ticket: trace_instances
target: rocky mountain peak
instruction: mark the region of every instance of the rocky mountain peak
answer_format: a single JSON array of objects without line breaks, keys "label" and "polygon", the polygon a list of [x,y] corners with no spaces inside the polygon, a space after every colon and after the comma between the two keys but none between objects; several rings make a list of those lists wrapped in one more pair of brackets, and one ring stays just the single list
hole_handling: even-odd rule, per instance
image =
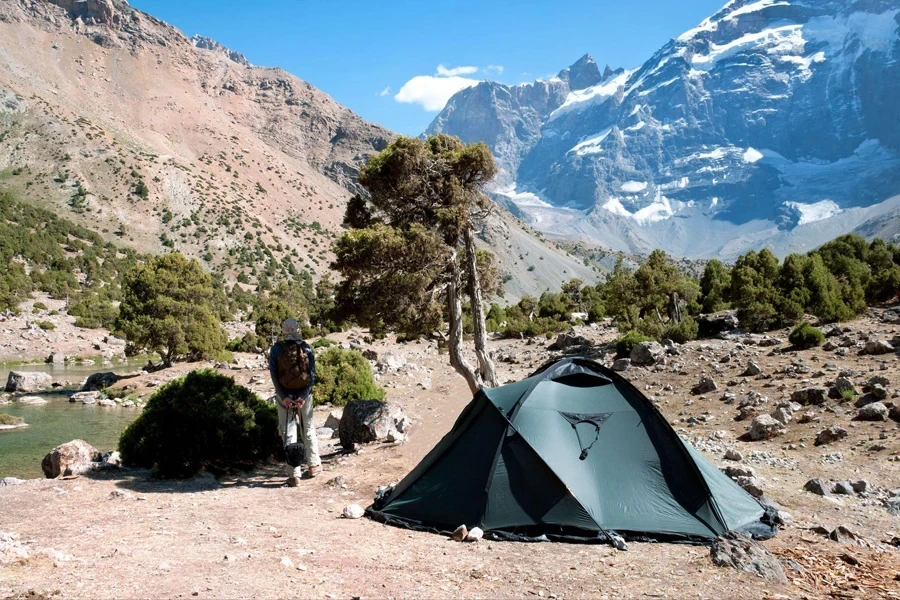
[{"label": "rocky mountain peak", "polygon": [[120,24],[121,20],[121,16],[112,0],[46,0],[51,4],[61,7],[69,13],[71,17],[76,19],[80,18],[85,24],[103,24],[111,26],[116,26]]},{"label": "rocky mountain peak", "polygon": [[596,62],[590,54],[585,54],[573,64],[569,67],[560,71],[558,77],[563,80],[568,82],[570,90],[579,90],[587,88],[600,83],[603,79],[598,66]]},{"label": "rocky mountain peak", "polygon": [[249,67],[252,66],[243,54],[229,49],[217,41],[207,37],[198,34],[193,36],[190,40],[194,47],[215,52],[225,56],[230,60],[238,64]]}]

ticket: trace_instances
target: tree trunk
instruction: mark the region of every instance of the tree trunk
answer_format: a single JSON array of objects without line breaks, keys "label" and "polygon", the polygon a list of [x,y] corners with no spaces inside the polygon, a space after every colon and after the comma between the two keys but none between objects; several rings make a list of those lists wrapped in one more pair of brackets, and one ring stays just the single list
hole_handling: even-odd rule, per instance
[{"label": "tree trunk", "polygon": [[469,282],[469,290],[474,326],[474,338],[476,355],[479,365],[479,371],[485,386],[490,387],[498,387],[494,365],[487,348],[487,335],[485,323],[485,313],[481,287],[478,277],[477,264],[477,251],[474,232],[471,227],[467,227],[464,232],[466,266]]},{"label": "tree trunk", "polygon": [[464,357],[462,348],[463,340],[463,313],[461,297],[459,293],[461,284],[462,276],[457,253],[454,249],[451,259],[451,280],[447,290],[448,308],[450,323],[448,345],[448,350],[451,364],[456,371],[465,378],[474,396],[479,391],[482,382],[479,375]]}]

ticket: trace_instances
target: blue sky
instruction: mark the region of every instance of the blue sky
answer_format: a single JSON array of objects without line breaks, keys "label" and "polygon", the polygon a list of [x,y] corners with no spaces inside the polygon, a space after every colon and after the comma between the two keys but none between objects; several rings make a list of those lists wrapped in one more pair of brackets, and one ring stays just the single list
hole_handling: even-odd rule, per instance
[{"label": "blue sky", "polygon": [[246,55],[254,65],[279,66],[318,87],[365,118],[406,135],[420,134],[436,115],[443,97],[468,80],[491,79],[513,84],[553,75],[588,51],[602,67],[609,63],[613,68],[638,66],[663,44],[717,11],[726,0],[667,0],[519,1],[463,0],[457,1],[257,0],[131,0],[132,5],[176,26],[190,36],[198,32]]}]

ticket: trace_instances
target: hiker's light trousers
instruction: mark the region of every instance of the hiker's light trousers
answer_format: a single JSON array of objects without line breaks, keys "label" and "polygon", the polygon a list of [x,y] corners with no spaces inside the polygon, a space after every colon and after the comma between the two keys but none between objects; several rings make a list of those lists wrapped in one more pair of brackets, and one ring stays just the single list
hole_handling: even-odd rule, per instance
[{"label": "hiker's light trousers", "polygon": [[[296,443],[298,428],[306,451],[307,466],[321,466],[318,447],[318,441],[313,420],[313,399],[311,394],[301,410],[303,427],[299,427],[296,419],[288,418],[288,410],[282,405],[280,397],[276,405],[278,416],[279,430],[286,443]],[[288,466],[289,474],[297,477],[301,476],[302,468]],[[285,432],[285,421],[287,417],[287,429]]]}]

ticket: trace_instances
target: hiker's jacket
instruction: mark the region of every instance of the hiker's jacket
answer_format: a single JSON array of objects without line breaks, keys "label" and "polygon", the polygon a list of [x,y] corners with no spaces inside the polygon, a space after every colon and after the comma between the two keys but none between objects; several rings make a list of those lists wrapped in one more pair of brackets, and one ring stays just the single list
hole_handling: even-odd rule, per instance
[{"label": "hiker's jacket", "polygon": [[[315,356],[311,347],[304,341],[285,341],[278,342],[271,347],[269,358],[269,369],[271,378],[277,394],[279,398],[284,398],[288,396],[297,399],[301,398],[307,400],[310,396],[315,379]],[[295,389],[287,389],[282,386],[278,379],[278,359],[285,345],[298,342],[307,354],[309,360],[310,370],[310,385],[305,388]]]}]

